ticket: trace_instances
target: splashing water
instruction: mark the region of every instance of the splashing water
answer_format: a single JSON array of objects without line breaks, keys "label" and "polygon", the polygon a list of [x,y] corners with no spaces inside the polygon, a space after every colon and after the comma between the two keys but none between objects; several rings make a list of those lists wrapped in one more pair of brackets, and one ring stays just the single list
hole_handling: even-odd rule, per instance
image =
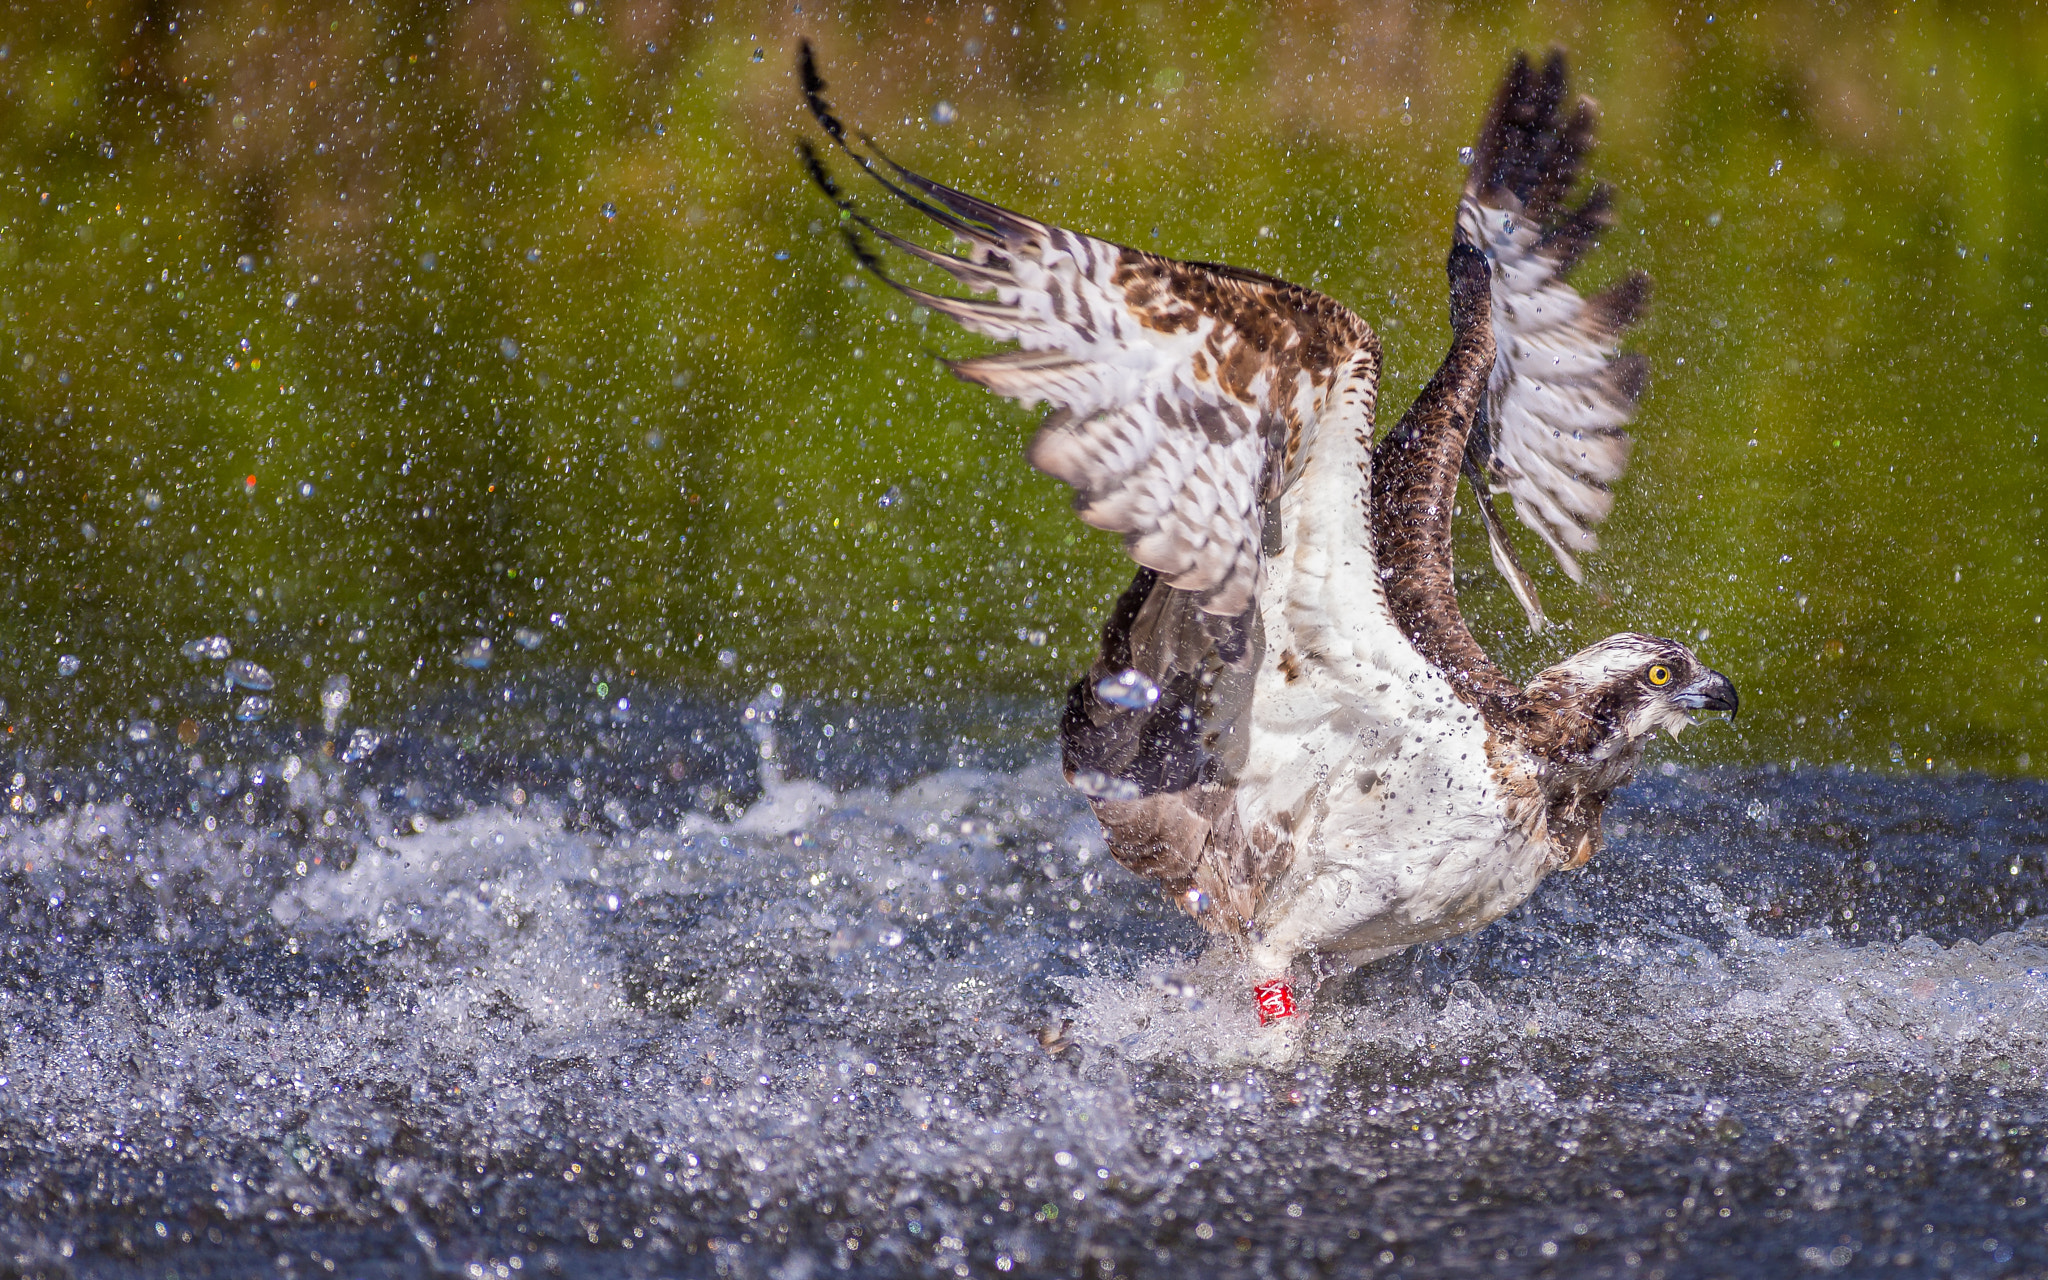
[{"label": "splashing water", "polygon": [[232,654],[232,646],[225,637],[216,635],[186,641],[181,647],[181,652],[188,661],[212,660],[219,661],[228,659]]},{"label": "splashing water", "polygon": [[228,689],[239,687],[261,693],[266,693],[275,688],[275,679],[268,670],[254,662],[243,659],[232,659],[224,669],[224,676]]},{"label": "splashing water", "polygon": [[324,731],[331,736],[335,733],[341,715],[351,702],[351,680],[346,674],[337,673],[328,676],[323,682],[320,698]]},{"label": "splashing water", "polygon": [[636,696],[627,733],[714,736],[759,786],[724,805],[657,745],[602,773],[571,752],[548,778],[423,753],[434,736],[355,734],[339,760],[296,750],[265,762],[204,765],[153,802],[55,777],[22,779],[0,826],[7,980],[0,984],[0,1139],[10,1171],[8,1245],[25,1267],[275,1273],[276,1257],[368,1259],[374,1275],[519,1266],[543,1274],[788,1274],[1096,1271],[1276,1275],[1307,1258],[1325,1273],[1522,1274],[1555,1257],[1580,1274],[1786,1273],[1811,1266],[1998,1275],[2048,1264],[2038,1192],[2048,1048],[2048,933],[2027,912],[2047,892],[2048,790],[2032,784],[1676,773],[1625,792],[1604,854],[1483,933],[1302,986],[1310,1013],[1280,1050],[1258,1030],[1238,971],[1176,906],[1109,861],[1086,807],[1052,764],[948,769],[892,787],[791,776],[854,734],[852,717],[803,706],[772,684],[743,709],[692,723]]},{"label": "splashing water", "polygon": [[1135,669],[1127,669],[1100,680],[1096,686],[1096,694],[1099,699],[1112,706],[1127,709],[1141,710],[1156,704],[1162,694],[1159,686],[1142,672]]}]

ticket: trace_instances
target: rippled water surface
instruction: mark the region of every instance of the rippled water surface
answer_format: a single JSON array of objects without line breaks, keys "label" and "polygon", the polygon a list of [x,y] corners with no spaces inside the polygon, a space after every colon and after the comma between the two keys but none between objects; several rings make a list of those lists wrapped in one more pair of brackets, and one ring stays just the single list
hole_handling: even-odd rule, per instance
[{"label": "rippled water surface", "polygon": [[[1417,951],[1324,984],[1294,1058],[1256,1032],[1245,993],[1188,922],[1106,858],[1094,824],[1037,747],[974,742],[912,713],[791,704],[765,732],[766,698],[745,710],[647,702],[591,730],[592,749],[484,757],[453,734],[394,735],[352,762],[321,738],[246,740],[233,767],[157,740],[73,770],[22,771],[0,833],[0,1231],[13,1267],[30,1274],[328,1275],[997,1274],[1451,1275],[2022,1274],[2048,1269],[2048,930],[2031,915],[2047,896],[2048,786],[1975,777],[1652,770],[1617,813],[1608,851],[1475,939]],[[761,741],[832,781],[786,781],[755,756]]]}]

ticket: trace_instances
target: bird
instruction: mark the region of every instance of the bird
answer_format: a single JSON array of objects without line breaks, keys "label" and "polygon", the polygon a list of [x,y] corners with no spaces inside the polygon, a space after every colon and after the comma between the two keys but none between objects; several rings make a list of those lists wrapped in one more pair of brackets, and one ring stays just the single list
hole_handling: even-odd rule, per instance
[{"label": "bird", "polygon": [[[1597,104],[1569,93],[1565,52],[1513,56],[1470,151],[1446,260],[1452,340],[1443,362],[1393,428],[1374,439],[1382,346],[1368,322],[1327,295],[1242,267],[1174,259],[1052,225],[919,176],[839,120],[806,41],[797,67],[808,112],[836,151],[965,249],[941,252],[882,228],[840,184],[808,140],[797,147],[861,266],[917,304],[1008,347],[949,363],[952,374],[1022,404],[1052,407],[1025,451],[1029,464],[1070,486],[1082,522],[1120,535],[1137,571],[1104,622],[1099,656],[1069,691],[1058,725],[1064,777],[1086,796],[1113,856],[1199,920],[1237,965],[1259,1025],[1302,1017],[1319,982],[1410,946],[1477,931],[1523,902],[1550,873],[1584,867],[1602,848],[1602,812],[1660,731],[1674,738],[1703,711],[1738,711],[1735,685],[1681,641],[1633,632],[1611,635],[1516,684],[1474,638],[1459,609],[1452,573],[1452,520],[1461,481],[1471,488],[1492,558],[1537,633],[1550,624],[1492,499],[1502,494],[1574,582],[1626,467],[1648,360],[1618,348],[1650,296],[1641,272],[1584,296],[1566,278],[1614,220],[1612,189],[1597,183],[1574,202],[1595,137]],[[891,275],[890,251],[948,274],[969,296],[919,289]]]}]

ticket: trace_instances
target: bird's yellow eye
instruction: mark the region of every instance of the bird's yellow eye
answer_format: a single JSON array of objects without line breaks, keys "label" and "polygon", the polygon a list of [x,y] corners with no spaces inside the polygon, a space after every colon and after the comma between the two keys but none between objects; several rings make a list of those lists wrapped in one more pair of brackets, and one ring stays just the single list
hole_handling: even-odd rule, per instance
[{"label": "bird's yellow eye", "polygon": [[1652,666],[1648,673],[1648,680],[1654,686],[1660,687],[1668,684],[1671,678],[1671,672],[1669,668],[1661,664]]}]

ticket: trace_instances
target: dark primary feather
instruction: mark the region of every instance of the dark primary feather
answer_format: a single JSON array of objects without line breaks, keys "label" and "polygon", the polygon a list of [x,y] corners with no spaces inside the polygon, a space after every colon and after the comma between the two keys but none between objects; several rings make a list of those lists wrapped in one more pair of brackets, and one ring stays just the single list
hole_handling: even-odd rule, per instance
[{"label": "dark primary feather", "polygon": [[[1518,53],[1495,97],[1475,147],[1469,182],[1481,196],[1502,191],[1511,193],[1528,216],[1539,223],[1547,223],[1577,181],[1580,164],[1592,145],[1595,127],[1594,105],[1583,97],[1563,113],[1567,76],[1563,50],[1553,50],[1540,71],[1532,69],[1526,56]],[[1598,191],[1576,214],[1598,218],[1608,200]]]}]

